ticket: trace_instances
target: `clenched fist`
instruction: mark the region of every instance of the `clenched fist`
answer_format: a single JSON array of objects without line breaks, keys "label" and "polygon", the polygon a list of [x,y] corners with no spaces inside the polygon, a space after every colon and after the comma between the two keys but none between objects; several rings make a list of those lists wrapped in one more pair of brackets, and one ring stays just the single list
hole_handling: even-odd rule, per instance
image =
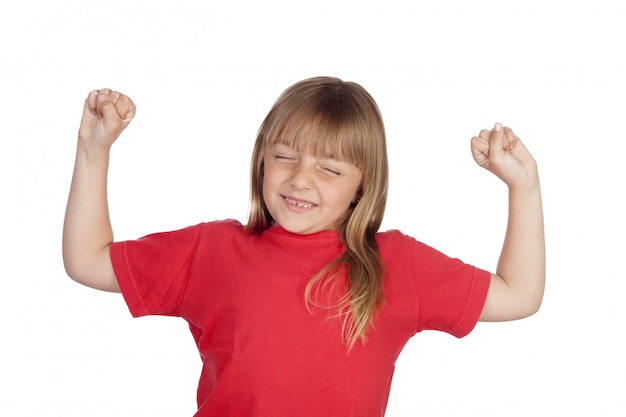
[{"label": "clenched fist", "polygon": [[492,130],[482,130],[478,136],[472,138],[471,143],[472,154],[476,163],[493,173],[502,180],[510,187],[523,186],[534,186],[538,179],[536,162],[517,136],[509,128],[497,123]]},{"label": "clenched fist", "polygon": [[86,99],[79,131],[79,139],[84,145],[110,147],[129,124],[135,115],[136,106],[129,97],[118,92],[106,88],[104,89],[91,91]]}]

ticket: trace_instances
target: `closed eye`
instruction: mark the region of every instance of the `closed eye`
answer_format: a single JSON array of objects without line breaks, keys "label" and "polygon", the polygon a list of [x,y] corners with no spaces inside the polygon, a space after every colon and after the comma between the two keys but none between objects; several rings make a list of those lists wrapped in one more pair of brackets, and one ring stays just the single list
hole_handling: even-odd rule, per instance
[{"label": "closed eye", "polygon": [[322,167],[322,170],[327,174],[333,176],[337,176],[341,175],[341,171],[338,170],[338,169],[331,167]]},{"label": "closed eye", "polygon": [[281,154],[275,154],[274,157],[277,160],[286,162],[295,161],[296,158],[292,156]]}]

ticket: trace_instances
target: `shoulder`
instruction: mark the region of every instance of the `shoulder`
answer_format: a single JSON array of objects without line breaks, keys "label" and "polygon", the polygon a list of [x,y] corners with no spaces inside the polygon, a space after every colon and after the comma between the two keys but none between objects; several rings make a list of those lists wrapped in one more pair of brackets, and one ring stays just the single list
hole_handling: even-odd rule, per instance
[{"label": "shoulder", "polygon": [[415,239],[395,229],[377,233],[376,238],[376,242],[381,260],[387,269],[401,266],[404,268],[412,264],[415,259],[415,251],[419,252],[421,244]]},{"label": "shoulder", "polygon": [[227,219],[225,220],[209,221],[196,224],[168,232],[163,232],[166,234],[195,234],[199,236],[207,234],[223,233],[224,234],[236,234],[244,232],[244,226],[239,221],[232,219]]},{"label": "shoulder", "polygon": [[239,221],[231,219],[204,222],[190,226],[178,232],[184,234],[189,237],[194,236],[199,246],[203,247],[207,245],[211,247],[221,246],[230,242],[247,238],[247,234],[244,230],[244,226]]},{"label": "shoulder", "polygon": [[236,233],[244,233],[244,227],[238,220],[232,219],[226,219],[224,220],[220,220],[202,223],[198,225],[191,227],[201,227],[205,231],[213,232]]},{"label": "shoulder", "polygon": [[386,252],[394,253],[395,251],[403,249],[406,250],[410,248],[425,248],[426,246],[421,242],[410,236],[398,230],[395,229],[377,233],[376,238],[376,242],[381,253],[381,255]]},{"label": "shoulder", "polygon": [[459,259],[451,257],[411,236],[405,234],[398,230],[388,230],[390,231],[381,232],[376,235],[376,240],[381,258],[385,264],[404,263],[410,263],[418,265],[452,265],[462,263]]},{"label": "shoulder", "polygon": [[399,230],[395,229],[384,231],[376,233],[376,240],[379,244],[383,243],[394,242],[402,240],[410,237],[406,235]]},{"label": "shoulder", "polygon": [[379,250],[390,248],[395,249],[402,247],[409,250],[420,252],[447,256],[435,248],[409,235],[405,234],[399,230],[395,229],[376,233],[376,240]]},{"label": "shoulder", "polygon": [[216,236],[223,237],[231,235],[234,236],[245,233],[242,224],[235,220],[229,219],[227,220],[204,222],[184,227],[177,229],[149,234],[133,241],[118,242],[127,245],[144,246],[159,245],[172,248],[176,246],[185,245],[197,244],[208,238],[212,239]]}]

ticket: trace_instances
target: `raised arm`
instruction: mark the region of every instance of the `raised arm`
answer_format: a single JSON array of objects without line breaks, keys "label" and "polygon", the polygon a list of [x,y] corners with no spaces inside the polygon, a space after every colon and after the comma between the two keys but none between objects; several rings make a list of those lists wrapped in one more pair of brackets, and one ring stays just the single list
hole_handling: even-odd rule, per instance
[{"label": "raised arm", "polygon": [[533,314],[539,309],[543,296],[545,281],[545,247],[542,202],[538,172],[536,163],[519,138],[508,128],[497,124],[492,131],[484,130],[476,137],[472,138],[472,153],[475,161],[505,182],[509,191],[509,206],[508,223],[504,242],[495,274],[492,274],[490,287],[484,308],[480,317],[480,321],[502,321],[520,319]]},{"label": "raised arm", "polygon": [[75,165],[66,212],[63,233],[63,258],[66,271],[71,278],[80,283],[93,288],[116,292],[120,292],[110,259],[109,247],[113,240],[113,232],[109,217],[107,197],[107,179],[110,147],[134,117],[136,105],[126,96],[108,89],[90,91],[85,103],[79,131]]}]

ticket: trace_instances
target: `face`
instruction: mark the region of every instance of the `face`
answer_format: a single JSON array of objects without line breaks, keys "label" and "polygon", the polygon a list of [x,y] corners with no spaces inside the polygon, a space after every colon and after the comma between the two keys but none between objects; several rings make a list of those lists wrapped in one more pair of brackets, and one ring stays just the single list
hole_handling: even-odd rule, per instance
[{"label": "face", "polygon": [[331,157],[320,158],[296,150],[286,145],[278,143],[273,145],[267,145],[264,156],[263,199],[272,217],[278,225],[290,232],[300,234],[310,234],[326,230],[335,229],[340,218],[358,198],[362,176],[361,170],[354,165]]}]

